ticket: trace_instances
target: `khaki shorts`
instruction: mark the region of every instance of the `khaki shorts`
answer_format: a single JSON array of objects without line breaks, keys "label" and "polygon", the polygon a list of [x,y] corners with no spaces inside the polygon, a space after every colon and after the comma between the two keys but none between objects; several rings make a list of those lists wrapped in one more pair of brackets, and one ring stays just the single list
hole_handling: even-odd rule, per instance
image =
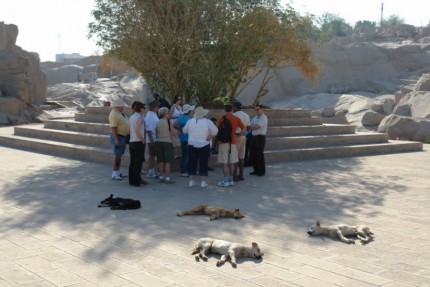
[{"label": "khaki shorts", "polygon": [[168,142],[156,142],[155,146],[156,148],[157,163],[171,163],[174,161],[173,150],[173,144]]},{"label": "khaki shorts", "polygon": [[242,135],[243,136],[237,136],[236,138],[236,142],[238,153],[238,157],[239,159],[243,159],[245,158],[246,142],[246,136]]},{"label": "khaki shorts", "polygon": [[224,143],[220,143],[218,149],[218,163],[227,164],[233,164],[238,162],[239,161],[238,157],[238,153],[236,144]]}]

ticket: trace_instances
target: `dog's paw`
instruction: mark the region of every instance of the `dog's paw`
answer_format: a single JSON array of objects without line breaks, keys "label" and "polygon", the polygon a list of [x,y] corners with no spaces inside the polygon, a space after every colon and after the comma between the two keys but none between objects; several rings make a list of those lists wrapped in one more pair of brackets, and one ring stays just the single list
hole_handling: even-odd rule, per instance
[{"label": "dog's paw", "polygon": [[196,255],[195,258],[196,261],[199,261],[200,259],[198,255]]},{"label": "dog's paw", "polygon": [[232,266],[233,268],[237,268],[237,266],[236,262],[232,262]]},{"label": "dog's paw", "polygon": [[223,264],[219,261],[217,261],[216,266],[218,266],[218,267],[222,265]]},{"label": "dog's paw", "polygon": [[349,239],[348,242],[350,244],[355,244],[355,241],[353,239]]},{"label": "dog's paw", "polygon": [[208,259],[205,255],[203,258],[202,256],[203,261],[208,261]]}]

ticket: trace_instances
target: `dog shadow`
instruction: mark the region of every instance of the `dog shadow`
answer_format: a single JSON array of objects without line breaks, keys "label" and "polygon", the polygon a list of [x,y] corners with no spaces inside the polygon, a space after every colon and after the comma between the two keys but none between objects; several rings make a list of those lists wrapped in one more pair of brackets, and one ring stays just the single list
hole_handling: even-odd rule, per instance
[{"label": "dog shadow", "polygon": [[205,260],[201,258],[197,259],[197,257],[195,257],[195,261],[198,262],[203,262],[210,263],[215,262],[216,267],[220,268],[221,267],[228,264],[233,268],[237,268],[238,266],[239,265],[250,261],[254,263],[254,264],[258,264],[262,262],[264,260],[262,259],[250,258],[244,257],[236,258],[237,265],[234,265],[229,258],[228,258],[224,264],[218,264],[217,262],[220,260],[221,256],[218,256],[214,254],[208,254],[206,255],[207,259]]},{"label": "dog shadow", "polygon": [[360,240],[356,237],[352,236],[346,238],[351,239],[355,240],[351,243],[344,243],[341,239],[334,237],[316,236],[309,236],[307,237],[312,239],[310,240],[317,240],[322,241],[324,242],[329,240],[339,242],[345,244],[360,245],[360,244],[364,246],[365,245],[369,244],[369,243],[374,241],[374,237],[369,237],[368,241],[366,242],[364,242]]}]

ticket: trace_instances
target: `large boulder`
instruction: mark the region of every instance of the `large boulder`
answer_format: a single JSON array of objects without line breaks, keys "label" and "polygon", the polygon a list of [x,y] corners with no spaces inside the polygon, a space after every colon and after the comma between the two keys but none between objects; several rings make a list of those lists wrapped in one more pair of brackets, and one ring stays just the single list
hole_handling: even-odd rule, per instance
[{"label": "large boulder", "polygon": [[414,87],[414,90],[417,91],[430,91],[430,75],[428,74],[423,74],[417,82]]},{"label": "large boulder", "polygon": [[47,91],[47,81],[46,74],[40,69],[40,60],[38,54],[25,51],[15,44],[18,33],[18,29],[16,25],[7,25],[0,21],[0,97],[1,101],[0,108],[0,125],[26,123],[34,121],[38,112],[37,106],[42,104],[46,101]]},{"label": "large boulder", "polygon": [[362,124],[365,126],[378,126],[382,120],[385,116],[384,114],[379,113],[372,110],[369,110],[363,114],[362,120]]},{"label": "large boulder", "polygon": [[417,121],[410,117],[406,117],[393,114],[387,117],[382,120],[378,127],[378,132],[387,133],[390,139],[411,140],[419,129],[419,125]]},{"label": "large boulder", "polygon": [[394,114],[406,116],[410,116],[414,118],[425,118],[430,119],[430,92],[424,91],[412,91],[403,97],[396,106],[393,112]]},{"label": "large boulder", "polygon": [[417,141],[423,141],[430,137],[430,120],[419,118],[415,118],[396,115],[392,113],[392,115],[385,117],[381,122],[378,127],[378,132],[387,133],[390,139],[408,140]]}]

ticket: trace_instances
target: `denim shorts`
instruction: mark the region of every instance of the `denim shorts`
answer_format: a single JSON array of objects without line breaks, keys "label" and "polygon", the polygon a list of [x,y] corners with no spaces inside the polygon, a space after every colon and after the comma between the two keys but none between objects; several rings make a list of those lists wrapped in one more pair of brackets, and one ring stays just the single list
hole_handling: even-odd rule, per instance
[{"label": "denim shorts", "polygon": [[115,156],[121,156],[125,153],[126,145],[126,139],[124,136],[118,135],[118,139],[120,143],[119,147],[115,145],[115,138],[111,133],[110,135],[110,143],[112,147],[113,152]]}]

